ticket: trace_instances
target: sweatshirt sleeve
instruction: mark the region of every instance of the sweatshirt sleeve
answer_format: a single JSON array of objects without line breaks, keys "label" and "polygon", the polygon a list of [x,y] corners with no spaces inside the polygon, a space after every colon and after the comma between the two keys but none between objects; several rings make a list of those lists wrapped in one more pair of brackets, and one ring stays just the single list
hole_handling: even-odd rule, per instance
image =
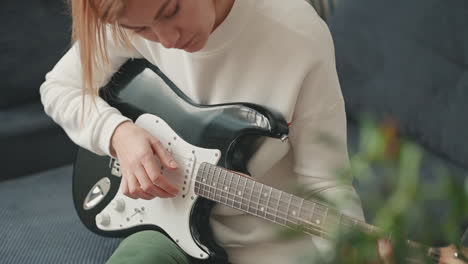
[{"label": "sweatshirt sleeve", "polygon": [[[82,78],[82,74],[79,50],[79,45],[75,43],[46,76],[45,81],[40,88],[41,99],[45,112],[58,124],[63,128],[66,133],[74,143],[99,155],[110,155],[110,140],[114,130],[121,123],[129,119],[121,114],[117,109],[112,107],[100,97],[96,98],[96,107],[92,103],[91,98],[85,98],[85,106],[83,109]],[[101,87],[109,81],[115,71],[130,58],[141,57],[135,49],[130,50],[119,48],[110,41],[108,41],[108,49],[110,62],[110,66],[107,70],[96,75],[95,87]],[[81,120],[83,114],[83,123]]]},{"label": "sweatshirt sleeve", "polygon": [[349,173],[349,160],[347,146],[346,117],[344,103],[336,70],[333,42],[327,27],[323,26],[318,39],[315,44],[313,64],[306,77],[301,88],[295,107],[290,132],[290,141],[294,156],[294,170],[297,175],[300,186],[304,186],[306,193],[312,196],[321,198],[333,204],[340,212],[359,219],[364,219],[360,200],[352,184],[352,177]]}]

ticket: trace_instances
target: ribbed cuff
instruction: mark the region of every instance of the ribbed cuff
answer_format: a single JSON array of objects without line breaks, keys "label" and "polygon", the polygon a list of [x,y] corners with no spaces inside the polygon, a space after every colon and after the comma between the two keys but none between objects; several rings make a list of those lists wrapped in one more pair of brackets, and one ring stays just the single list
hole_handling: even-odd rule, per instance
[{"label": "ribbed cuff", "polygon": [[111,157],[115,158],[117,157],[112,156],[111,153],[110,149],[111,145],[111,139],[114,132],[117,127],[118,126],[122,123],[126,121],[132,121],[129,118],[117,113],[114,113],[105,120],[105,122],[101,125],[102,129],[101,133],[99,137],[98,146],[102,153]]}]

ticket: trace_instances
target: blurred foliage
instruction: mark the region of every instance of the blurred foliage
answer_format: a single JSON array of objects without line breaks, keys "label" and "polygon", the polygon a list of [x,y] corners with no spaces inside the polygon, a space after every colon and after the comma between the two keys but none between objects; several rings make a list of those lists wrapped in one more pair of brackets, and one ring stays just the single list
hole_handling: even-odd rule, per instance
[{"label": "blurred foliage", "polygon": [[[394,263],[432,263],[427,256],[426,248],[417,249],[408,246],[407,239],[413,240],[408,234],[418,232],[421,245],[438,246],[441,241],[453,244],[458,244],[462,235],[462,219],[467,220],[468,181],[460,185],[460,177],[456,177],[452,172],[441,164],[433,164],[435,177],[431,180],[423,179],[421,167],[424,156],[424,152],[422,148],[411,140],[399,137],[397,123],[391,119],[379,124],[369,117],[364,117],[360,125],[360,144],[357,152],[350,157],[351,164],[350,171],[339,173],[343,175],[351,173],[357,181],[365,185],[367,181],[375,190],[359,194],[361,198],[376,213],[368,223],[380,228],[392,244],[394,252]],[[332,241],[333,249],[322,256],[315,254],[309,257],[304,257],[300,263],[381,263],[377,254],[377,237],[372,237],[356,230],[337,230],[337,237]],[[323,141],[331,147],[336,146],[331,139],[325,137]],[[291,237],[299,230],[282,233],[284,237]],[[382,186],[372,186],[378,176]],[[450,208],[441,208],[443,203]],[[428,211],[424,208],[428,206],[433,208]],[[435,213],[438,217],[431,217]],[[379,170],[374,169],[378,166]]]}]

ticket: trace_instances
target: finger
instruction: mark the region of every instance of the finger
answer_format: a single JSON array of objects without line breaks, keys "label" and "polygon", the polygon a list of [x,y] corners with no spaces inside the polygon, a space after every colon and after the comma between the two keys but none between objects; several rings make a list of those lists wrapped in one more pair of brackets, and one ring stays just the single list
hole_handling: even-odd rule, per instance
[{"label": "finger", "polygon": [[159,187],[171,197],[175,196],[178,194],[179,190],[176,186],[169,182],[167,178],[163,175],[161,173],[160,169],[155,162],[154,157],[149,157],[142,160],[144,168],[150,180],[154,185]]},{"label": "finger", "polygon": [[153,138],[150,138],[150,140],[153,150],[155,153],[160,159],[164,165],[165,166],[172,169],[177,169],[178,165],[174,159],[160,141]]},{"label": "finger", "polygon": [[168,193],[161,188],[155,185],[148,176],[146,171],[142,165],[141,165],[135,170],[135,174],[140,184],[140,188],[146,193],[151,195],[154,197],[160,197],[165,198],[171,197],[175,196]]},{"label": "finger", "polygon": [[[126,179],[127,178],[122,175],[120,186],[120,192],[121,192],[125,195],[129,197],[130,197],[129,189],[128,188],[128,184]],[[133,198],[132,196],[131,198]]]},{"label": "finger", "polygon": [[154,197],[152,197],[148,194],[145,193],[140,187],[140,185],[135,175],[131,174],[130,177],[127,177],[128,186],[130,194],[136,198],[133,199],[137,199],[139,198],[147,200],[150,200]]},{"label": "finger", "polygon": [[137,199],[137,197],[130,193],[129,186],[127,178],[128,177],[126,172],[124,171],[122,171],[122,175],[121,186],[120,184],[121,191],[124,195],[133,199]]},{"label": "finger", "polygon": [[381,239],[379,240],[378,241],[378,249],[379,255],[383,261],[384,264],[392,264],[394,263],[393,258],[393,250],[391,244],[386,240]]}]

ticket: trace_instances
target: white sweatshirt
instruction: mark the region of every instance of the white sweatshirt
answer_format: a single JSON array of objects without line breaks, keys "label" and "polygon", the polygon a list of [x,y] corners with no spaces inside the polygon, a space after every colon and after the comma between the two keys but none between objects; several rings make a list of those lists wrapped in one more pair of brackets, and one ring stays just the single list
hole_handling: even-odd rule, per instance
[{"label": "white sweatshirt", "polygon": [[[289,141],[285,144],[276,139],[267,139],[258,150],[248,164],[248,169],[259,181],[290,193],[298,185],[337,204],[339,210],[358,219],[364,219],[360,202],[351,184],[351,176],[344,182],[338,178],[337,170],[349,167],[346,139],[346,123],[344,105],[336,70],[333,43],[328,28],[309,4],[302,0],[237,0],[227,18],[211,35],[206,46],[198,52],[190,53],[174,49],[166,49],[161,45],[136,36],[132,41],[133,50],[123,50],[110,43],[109,48],[112,70],[101,74],[98,86],[106,83],[117,69],[129,58],[143,57],[160,68],[174,83],[196,102],[204,104],[217,104],[231,102],[250,102],[266,106],[282,113],[288,122],[292,122]],[[81,72],[78,46],[74,45],[48,74],[40,90],[45,110],[65,131],[75,143],[99,155],[109,155],[109,144],[111,136],[117,125],[128,119],[101,99],[97,99],[97,109],[86,115],[85,125],[80,127],[82,97]],[[295,263],[295,259],[305,254],[315,254],[327,245],[326,241],[316,237],[307,237],[284,241],[277,237],[277,225],[228,207],[217,205],[212,212],[211,223],[215,236],[226,249],[233,264]],[[323,142],[323,134],[336,141],[333,147]]]}]

